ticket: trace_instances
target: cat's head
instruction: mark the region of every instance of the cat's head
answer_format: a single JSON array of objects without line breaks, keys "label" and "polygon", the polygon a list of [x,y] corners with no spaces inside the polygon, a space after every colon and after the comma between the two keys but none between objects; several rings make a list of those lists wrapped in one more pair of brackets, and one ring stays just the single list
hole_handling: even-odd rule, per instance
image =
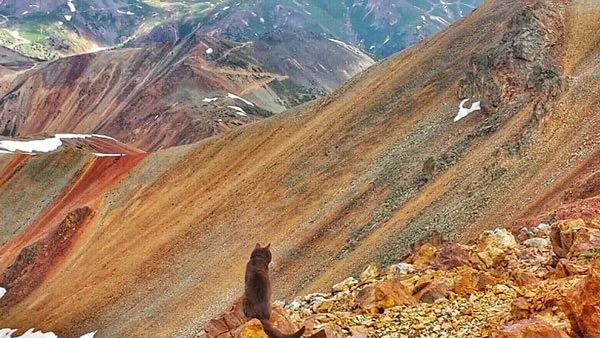
[{"label": "cat's head", "polygon": [[270,263],[272,258],[272,255],[270,249],[270,245],[272,244],[269,244],[265,247],[261,247],[261,246],[258,242],[252,252],[251,257],[259,257],[263,259],[268,263]]}]

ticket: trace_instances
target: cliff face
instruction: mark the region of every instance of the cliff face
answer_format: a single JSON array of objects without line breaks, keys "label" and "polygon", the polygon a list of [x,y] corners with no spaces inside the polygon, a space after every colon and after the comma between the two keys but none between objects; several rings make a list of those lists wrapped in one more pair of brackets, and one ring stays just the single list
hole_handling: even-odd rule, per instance
[{"label": "cliff face", "polygon": [[[0,326],[49,330],[69,336],[99,330],[97,337],[195,336],[205,322],[227,308],[242,292],[243,272],[248,253],[256,242],[274,244],[273,280],[277,299],[328,289],[342,277],[360,273],[370,261],[385,267],[401,260],[411,252],[411,246],[433,236],[443,241],[464,242],[479,236],[482,231],[512,224],[536,225],[547,215],[549,223],[577,217],[589,222],[597,216],[598,130],[600,120],[598,43],[585,38],[590,18],[597,18],[598,9],[583,2],[533,1],[490,1],[456,25],[404,53],[377,64],[325,98],[265,120],[195,144],[115,159],[100,159],[60,152],[31,158],[14,155],[0,156],[0,196],[29,201],[35,208],[18,210],[11,217],[23,225],[9,232],[0,251],[0,271],[5,271],[16,261],[21,251],[46,236],[73,211],[88,206],[93,212],[61,260],[34,290],[3,308]],[[65,164],[49,171],[40,171],[46,161]],[[27,190],[55,192],[25,197]],[[568,41],[582,41],[581,49]],[[5,220],[2,229],[14,224]]]}]

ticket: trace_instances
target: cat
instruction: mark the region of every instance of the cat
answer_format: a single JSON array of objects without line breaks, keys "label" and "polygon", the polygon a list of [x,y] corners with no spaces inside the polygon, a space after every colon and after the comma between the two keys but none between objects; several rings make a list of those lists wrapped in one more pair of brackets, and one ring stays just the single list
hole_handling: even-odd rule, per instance
[{"label": "cat", "polygon": [[246,268],[245,279],[245,290],[242,303],[245,316],[249,319],[255,318],[261,321],[265,332],[270,338],[299,338],[305,333],[305,327],[292,334],[287,335],[281,332],[270,323],[271,311],[271,295],[272,291],[269,276],[269,263],[271,262],[272,256],[270,249],[270,244],[263,248],[257,243],[255,248],[252,252],[251,256]]}]

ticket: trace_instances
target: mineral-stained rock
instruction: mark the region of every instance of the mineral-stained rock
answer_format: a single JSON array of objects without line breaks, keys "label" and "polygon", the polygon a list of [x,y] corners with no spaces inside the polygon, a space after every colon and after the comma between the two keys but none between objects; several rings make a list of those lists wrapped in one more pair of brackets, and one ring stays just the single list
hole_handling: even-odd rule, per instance
[{"label": "mineral-stained rock", "polygon": [[474,253],[470,256],[472,262],[485,268],[491,268],[502,264],[508,260],[511,255],[515,254],[518,250],[518,245],[513,235],[508,231],[504,229],[495,229],[497,230],[484,232],[484,233],[480,238]]},{"label": "mineral-stained rock", "polygon": [[449,294],[451,290],[452,286],[452,281],[444,277],[435,279],[428,285],[418,292],[415,296],[419,301],[426,303],[432,303],[439,299],[446,298]]},{"label": "mineral-stained rock", "polygon": [[352,288],[351,287],[355,286],[359,283],[358,282],[355,278],[351,277],[349,277],[343,281],[332,286],[332,292],[336,293],[337,292],[348,291]]},{"label": "mineral-stained rock", "polygon": [[454,281],[453,290],[456,294],[465,296],[470,294],[475,291],[483,291],[487,287],[496,284],[498,280],[488,273],[475,270],[471,268],[467,268],[461,270],[457,276]]},{"label": "mineral-stained rock", "polygon": [[269,338],[264,331],[261,322],[257,319],[253,319],[239,327],[235,332],[234,337],[237,338]]},{"label": "mineral-stained rock", "polygon": [[493,337],[498,338],[570,338],[564,331],[556,329],[540,320],[534,319],[530,320],[524,320],[508,326],[502,327],[498,333]]},{"label": "mineral-stained rock", "polygon": [[307,337],[310,338],[340,338],[344,336],[337,331],[332,329],[332,328],[327,327],[323,329],[322,329],[315,333]]},{"label": "mineral-stained rock", "polygon": [[558,257],[562,258],[566,258],[575,240],[575,236],[578,230],[585,226],[584,220],[570,220],[568,221],[564,221],[553,224],[551,229],[550,236],[553,251]]},{"label": "mineral-stained rock", "polygon": [[441,247],[438,251],[435,256],[435,263],[436,267],[447,269],[451,269],[470,264],[470,254],[469,250],[465,247],[460,245],[452,244],[448,244]]},{"label": "mineral-stained rock", "polygon": [[[225,338],[229,337],[250,338],[266,337],[263,330],[262,325],[258,320],[254,319],[248,322],[243,312],[241,299],[238,299],[229,310],[218,317],[211,320],[204,326],[203,333],[198,337],[207,338]],[[297,332],[298,328],[289,318],[285,310],[279,306],[272,306],[271,321],[274,327],[285,333]]]},{"label": "mineral-stained rock", "polygon": [[388,308],[400,305],[408,305],[416,303],[414,298],[402,284],[394,280],[385,281],[368,286],[361,290],[358,295],[356,300],[360,307],[364,309],[383,308]]},{"label": "mineral-stained rock", "polygon": [[364,282],[365,281],[371,280],[379,275],[379,271],[378,267],[372,264],[371,264],[367,266],[367,268],[361,273],[360,278],[360,280]]},{"label": "mineral-stained rock", "polygon": [[412,257],[412,263],[416,268],[426,267],[432,265],[432,262],[438,250],[436,247],[428,243],[426,243],[419,247]]},{"label": "mineral-stained rock", "polygon": [[565,298],[564,308],[571,322],[573,330],[582,337],[589,338],[600,338],[600,258],[597,258],[594,263],[587,277],[576,286],[569,296]]}]

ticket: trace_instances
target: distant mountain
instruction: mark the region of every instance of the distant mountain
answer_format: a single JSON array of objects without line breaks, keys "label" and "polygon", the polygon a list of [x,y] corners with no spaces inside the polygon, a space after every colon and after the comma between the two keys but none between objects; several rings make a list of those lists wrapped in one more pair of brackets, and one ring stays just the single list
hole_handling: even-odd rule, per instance
[{"label": "distant mountain", "polygon": [[54,59],[61,56],[119,46],[134,41],[147,43],[179,40],[200,26],[200,33],[220,36],[240,42],[254,41],[264,34],[277,29],[302,30],[324,35],[358,47],[379,59],[405,48],[438,31],[472,11],[482,0],[302,0],[251,0],[242,2],[237,0],[217,0],[200,2],[188,0],[176,1],[148,0],[6,0],[0,2],[0,45],[12,48],[26,55],[44,59]]},{"label": "distant mountain", "polygon": [[[7,75],[0,77],[0,135],[7,137],[19,137],[44,133],[72,132],[105,134],[146,150],[151,150],[195,142],[241,125],[267,117],[329,93],[351,77],[372,65],[374,61],[359,50],[339,41],[326,39],[312,33],[274,31],[259,38],[256,42],[238,43],[194,33],[178,43],[142,48],[128,48],[74,56],[40,64],[28,71],[6,69]],[[20,63],[12,64],[32,67],[36,63],[20,56]],[[0,67],[4,60],[0,52]]]}]

